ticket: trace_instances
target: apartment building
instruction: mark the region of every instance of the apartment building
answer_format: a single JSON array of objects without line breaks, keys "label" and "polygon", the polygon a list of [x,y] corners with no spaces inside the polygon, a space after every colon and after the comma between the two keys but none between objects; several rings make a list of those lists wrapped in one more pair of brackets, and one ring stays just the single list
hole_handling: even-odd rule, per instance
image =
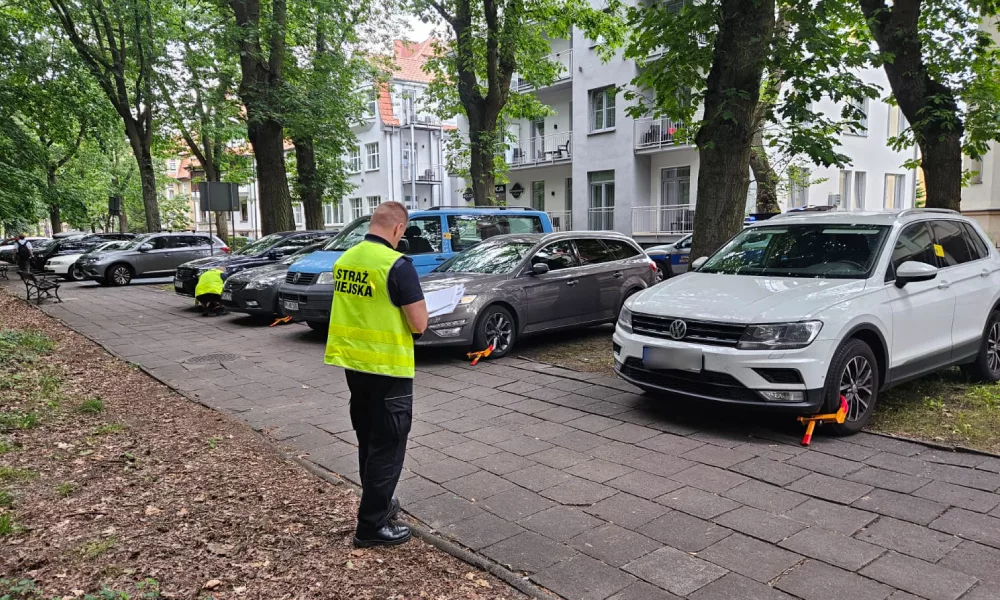
[{"label": "apartment building", "polygon": [[[963,189],[961,207],[963,214],[975,218],[988,233],[995,243],[1000,244],[1000,162],[997,157],[1000,146],[997,142],[990,142],[988,152],[977,161],[964,156],[964,169],[970,172],[971,176],[967,184]],[[982,24],[984,28],[991,33],[995,41],[1000,42],[1000,35],[996,21]]]},{"label": "apartment building", "polygon": [[[561,75],[552,85],[536,90],[515,78],[513,84],[518,91],[532,93],[553,109],[554,115],[533,121],[523,120],[510,125],[510,135],[514,140],[505,154],[510,169],[506,197],[509,205],[529,206],[549,212],[560,229],[617,230],[644,242],[674,239],[692,230],[699,170],[698,149],[673,139],[678,127],[667,119],[649,117],[634,119],[626,115],[626,100],[613,89],[629,87],[639,67],[619,57],[603,64],[594,49],[594,43],[577,30],[568,40],[551,40],[552,53],[548,58],[561,66]],[[901,168],[905,161],[914,157],[914,150],[893,151],[886,140],[906,125],[897,108],[872,99],[863,108],[868,116],[866,130],[858,135],[841,134],[842,151],[853,160],[844,170],[804,164],[798,166],[809,174],[783,186],[783,207],[834,203],[851,210],[913,207],[916,187],[916,172]],[[863,80],[881,85],[888,95],[889,88],[881,69],[861,72]],[[818,111],[839,113],[840,107],[829,101],[817,105]],[[752,207],[754,198],[752,188],[747,207]]]}]

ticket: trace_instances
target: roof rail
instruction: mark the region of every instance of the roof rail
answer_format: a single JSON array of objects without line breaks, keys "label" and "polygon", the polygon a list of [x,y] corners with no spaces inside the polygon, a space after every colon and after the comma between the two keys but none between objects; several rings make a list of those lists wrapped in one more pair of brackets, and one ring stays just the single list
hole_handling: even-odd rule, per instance
[{"label": "roof rail", "polygon": [[960,214],[959,212],[951,209],[937,208],[911,208],[902,210],[898,214],[899,217],[905,216],[910,214],[931,213]]},{"label": "roof rail", "polygon": [[526,211],[535,210],[530,207],[510,206],[472,206],[474,207],[466,206],[435,206],[425,209],[417,209],[420,210],[426,210],[430,211],[439,210],[459,209],[466,210],[522,210]]}]

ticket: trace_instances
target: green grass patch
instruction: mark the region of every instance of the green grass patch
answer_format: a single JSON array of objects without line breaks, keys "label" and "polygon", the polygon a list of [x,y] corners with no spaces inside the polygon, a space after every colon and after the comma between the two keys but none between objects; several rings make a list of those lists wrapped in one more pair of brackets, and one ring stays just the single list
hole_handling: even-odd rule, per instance
[{"label": "green grass patch", "polygon": [[12,362],[32,362],[41,356],[49,353],[55,345],[50,338],[41,332],[30,330],[17,330],[5,329],[0,332],[0,365]]},{"label": "green grass patch", "polygon": [[113,536],[99,540],[93,540],[84,544],[80,549],[80,554],[86,559],[93,559],[102,555],[112,548],[116,542],[116,538]]},{"label": "green grass patch", "polygon": [[9,440],[0,439],[0,456],[1,456],[16,449],[17,446],[12,442],[8,441]]},{"label": "green grass patch", "polygon": [[10,492],[6,490],[0,489],[0,508],[9,509],[13,507],[14,501],[13,496]]},{"label": "green grass patch", "polygon": [[120,423],[109,423],[96,427],[93,431],[93,435],[113,435],[125,431],[125,425]]},{"label": "green grass patch", "polygon": [[0,378],[0,390],[12,390],[20,388],[25,379],[22,373],[4,373]]},{"label": "green grass patch", "polygon": [[926,440],[948,445],[959,445],[991,452],[1000,452],[1000,384],[975,384],[967,382],[958,369],[951,369],[892,389],[882,394],[870,425],[871,430]]},{"label": "green grass patch", "polygon": [[77,412],[85,414],[98,414],[104,411],[104,404],[102,399],[96,397],[85,400],[75,408]]},{"label": "green grass patch", "polygon": [[64,482],[55,486],[54,490],[57,497],[62,498],[66,498],[70,496],[77,489],[77,485],[72,482]]},{"label": "green grass patch", "polygon": [[12,535],[18,530],[13,518],[13,514],[9,512],[0,513],[0,538]]},{"label": "green grass patch", "polygon": [[18,430],[29,429],[37,425],[39,420],[38,415],[32,412],[8,411],[0,411],[0,431]]},{"label": "green grass patch", "polygon": [[6,466],[0,466],[0,482],[6,482],[23,481],[32,479],[38,476],[38,473],[34,471],[26,469],[22,469]]}]

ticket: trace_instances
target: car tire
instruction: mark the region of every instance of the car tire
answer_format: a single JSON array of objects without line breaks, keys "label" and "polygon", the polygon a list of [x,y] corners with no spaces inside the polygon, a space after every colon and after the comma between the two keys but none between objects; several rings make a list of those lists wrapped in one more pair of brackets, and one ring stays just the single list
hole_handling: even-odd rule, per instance
[{"label": "car tire", "polygon": [[329,324],[320,322],[312,321],[307,321],[306,323],[310,329],[317,332],[321,332],[326,333],[329,329]]},{"label": "car tire", "polygon": [[81,281],[85,278],[84,274],[82,270],[79,266],[75,265],[71,265],[69,269],[64,277],[67,281],[72,282],[77,282]]},{"label": "car tire", "polygon": [[1000,311],[993,311],[989,317],[981,341],[979,351],[974,362],[962,366],[962,370],[968,378],[975,382],[990,383],[1000,381]]},{"label": "car tire", "polygon": [[109,266],[106,273],[108,282],[113,286],[128,286],[134,275],[133,269],[128,264],[122,263],[119,263]]},{"label": "car tire", "polygon": [[473,340],[473,351],[481,351],[487,349],[491,344],[495,344],[493,351],[488,358],[501,358],[509,353],[515,342],[517,335],[515,322],[510,312],[504,307],[497,305],[493,305],[486,308],[476,322]]},{"label": "car tire", "polygon": [[877,403],[880,383],[877,359],[872,349],[866,342],[856,338],[845,341],[838,349],[833,358],[827,375],[824,396],[825,400],[824,404],[825,412],[832,413],[836,412],[840,405],[840,398],[843,394],[848,400],[848,417],[843,424],[833,423],[827,425],[823,430],[837,436],[846,436],[858,433],[869,423]]}]

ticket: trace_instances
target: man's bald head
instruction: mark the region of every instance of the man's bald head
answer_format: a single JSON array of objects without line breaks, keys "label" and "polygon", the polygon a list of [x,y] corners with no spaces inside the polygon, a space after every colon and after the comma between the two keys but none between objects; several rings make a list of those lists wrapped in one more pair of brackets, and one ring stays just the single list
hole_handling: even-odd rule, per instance
[{"label": "man's bald head", "polygon": [[408,212],[403,204],[390,200],[379,205],[372,215],[369,228],[369,232],[386,240],[394,247],[398,246],[407,226],[408,218]]}]

